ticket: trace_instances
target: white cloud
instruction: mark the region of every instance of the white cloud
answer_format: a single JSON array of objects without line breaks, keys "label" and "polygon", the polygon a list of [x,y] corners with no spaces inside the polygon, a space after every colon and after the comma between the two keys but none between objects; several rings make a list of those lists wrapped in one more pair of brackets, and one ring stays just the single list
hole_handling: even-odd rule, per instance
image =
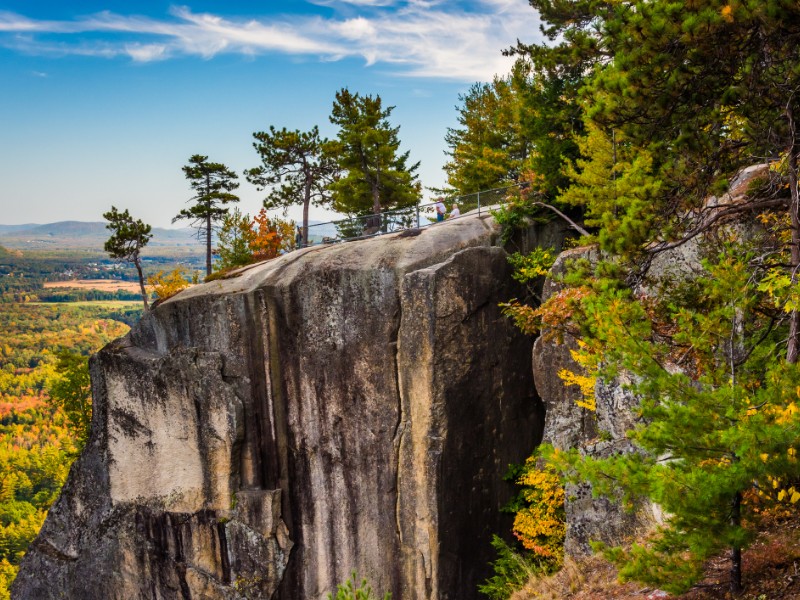
[{"label": "white cloud", "polygon": [[[61,55],[68,54],[111,57],[126,56],[137,62],[148,62],[183,55],[193,55],[209,59],[221,53],[255,55],[269,52],[313,56],[330,61],[350,57],[362,57],[368,65],[386,65],[399,74],[419,77],[471,81],[490,79],[495,74],[507,72],[512,60],[500,53],[520,38],[528,41],[539,33],[537,16],[526,0],[475,0],[468,8],[463,4],[438,0],[315,0],[317,4],[336,6],[346,3],[350,7],[346,16],[329,18],[289,15],[269,20],[237,20],[207,13],[195,13],[186,7],[174,7],[166,19],[120,15],[105,12],[72,21],[38,21],[9,12],[0,12],[0,44],[24,52]],[[81,39],[80,33],[107,34],[102,41]],[[39,38],[48,33],[47,41]],[[54,33],[59,41],[53,43]]]},{"label": "white cloud", "polygon": [[168,58],[168,48],[162,44],[130,44],[125,47],[125,51],[134,61],[141,62],[149,62]]}]

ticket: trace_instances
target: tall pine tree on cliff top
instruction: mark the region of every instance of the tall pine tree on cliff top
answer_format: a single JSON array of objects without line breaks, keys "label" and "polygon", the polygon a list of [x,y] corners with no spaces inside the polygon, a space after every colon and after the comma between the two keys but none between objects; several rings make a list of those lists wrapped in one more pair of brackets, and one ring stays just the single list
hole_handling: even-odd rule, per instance
[{"label": "tall pine tree on cliff top", "polygon": [[331,123],[340,127],[336,139],[326,146],[326,153],[338,163],[343,175],[329,186],[332,195],[333,207],[337,211],[359,215],[370,214],[380,215],[382,211],[414,205],[420,198],[420,186],[415,173],[420,164],[407,165],[409,152],[399,153],[399,127],[392,127],[388,120],[394,107],[383,108],[380,96],[353,94],[346,88],[337,92],[330,118]]},{"label": "tall pine tree on cliff top", "polygon": [[289,131],[285,128],[278,130],[271,126],[268,132],[257,132],[253,134],[256,141],[252,144],[261,158],[262,164],[245,172],[247,179],[261,190],[268,188],[272,189],[262,203],[266,209],[283,208],[296,204],[303,204],[302,236],[305,244],[308,239],[308,218],[310,205],[326,205],[330,200],[330,194],[327,188],[335,179],[339,171],[336,161],[322,150],[329,143],[327,139],[320,138],[316,125],[310,132]]},{"label": "tall pine tree on cliff top", "polygon": [[206,251],[206,274],[210,275],[212,271],[212,235],[214,223],[222,219],[228,211],[227,204],[239,201],[239,197],[230,193],[240,185],[236,180],[238,176],[222,163],[208,162],[208,157],[201,155],[193,155],[182,169],[196,195],[189,200],[195,203],[188,208],[181,210],[177,216],[173,218],[172,222],[185,219],[191,221],[191,225],[198,230],[198,237],[205,237]]}]

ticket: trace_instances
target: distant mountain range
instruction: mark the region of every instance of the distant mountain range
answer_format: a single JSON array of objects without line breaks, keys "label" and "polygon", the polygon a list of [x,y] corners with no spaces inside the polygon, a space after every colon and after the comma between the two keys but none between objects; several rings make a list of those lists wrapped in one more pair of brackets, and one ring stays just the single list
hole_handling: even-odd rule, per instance
[{"label": "distant mountain range", "polygon": [[[105,222],[62,221],[54,223],[42,224],[0,225],[0,246],[15,250],[82,250],[103,251],[103,246],[110,234]],[[168,254],[199,255],[204,252],[204,246],[197,238],[197,231],[190,228],[170,229],[153,227],[153,236],[142,255],[157,254],[169,249]],[[325,236],[336,237],[337,231],[334,225],[317,221],[309,221],[309,225],[317,225],[308,233],[312,243],[319,243]]]},{"label": "distant mountain range", "polygon": [[[44,224],[0,225],[0,245],[14,249],[84,249],[101,250],[110,233],[106,228],[105,222],[92,222],[64,221],[54,223]],[[174,229],[152,228],[153,236],[149,243],[149,247],[197,247],[199,253],[202,249],[196,238],[196,231],[189,228]]]}]

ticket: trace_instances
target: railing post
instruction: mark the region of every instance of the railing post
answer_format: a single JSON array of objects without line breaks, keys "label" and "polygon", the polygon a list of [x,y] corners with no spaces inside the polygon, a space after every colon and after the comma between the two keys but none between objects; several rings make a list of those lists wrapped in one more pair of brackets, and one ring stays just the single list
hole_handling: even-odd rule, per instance
[{"label": "railing post", "polygon": [[420,225],[420,206],[419,201],[416,205],[416,228],[419,229]]},{"label": "railing post", "polygon": [[480,196],[480,192],[481,191],[477,192],[478,214],[480,216],[481,214],[481,207]]}]

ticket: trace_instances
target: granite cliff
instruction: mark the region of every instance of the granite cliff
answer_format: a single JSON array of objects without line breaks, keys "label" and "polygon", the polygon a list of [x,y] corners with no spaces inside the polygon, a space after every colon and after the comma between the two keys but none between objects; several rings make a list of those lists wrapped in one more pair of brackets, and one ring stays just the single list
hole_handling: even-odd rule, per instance
[{"label": "granite cliff", "polygon": [[[332,246],[308,248],[243,270],[237,276],[195,287],[161,304],[124,337],[103,349],[91,360],[95,412],[90,440],[22,565],[12,593],[16,599],[157,599],[322,598],[354,570],[397,599],[467,599],[477,597],[476,584],[487,574],[491,534],[510,527],[498,510],[513,491],[498,477],[509,463],[523,461],[542,437],[543,408],[535,394],[530,364],[532,342],[499,313],[498,303],[518,295],[493,218],[474,215],[424,229]],[[560,246],[560,225],[530,231],[520,245]]]}]

